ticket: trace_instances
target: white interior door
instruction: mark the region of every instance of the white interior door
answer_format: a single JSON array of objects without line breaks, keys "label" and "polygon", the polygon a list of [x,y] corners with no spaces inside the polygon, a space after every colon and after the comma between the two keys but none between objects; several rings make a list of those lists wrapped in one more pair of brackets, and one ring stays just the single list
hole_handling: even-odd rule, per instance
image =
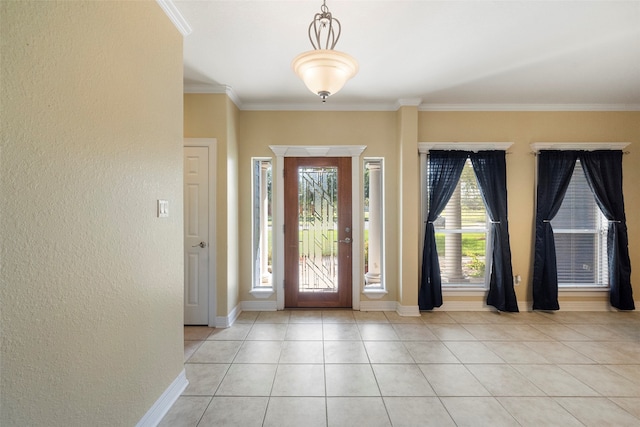
[{"label": "white interior door", "polygon": [[209,262],[209,175],[209,147],[184,147],[184,257],[184,323],[188,325],[206,325],[210,322],[208,318]]}]

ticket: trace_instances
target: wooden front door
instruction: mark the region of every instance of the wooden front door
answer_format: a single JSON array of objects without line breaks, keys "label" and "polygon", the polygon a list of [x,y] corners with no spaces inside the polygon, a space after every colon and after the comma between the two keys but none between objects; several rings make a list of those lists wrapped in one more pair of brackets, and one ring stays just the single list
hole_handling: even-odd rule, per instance
[{"label": "wooden front door", "polygon": [[336,157],[306,158],[286,157],[284,171],[285,197],[285,228],[284,232],[285,248],[285,307],[290,308],[304,307],[309,308],[313,307],[350,308],[352,304],[352,216],[351,158]]}]

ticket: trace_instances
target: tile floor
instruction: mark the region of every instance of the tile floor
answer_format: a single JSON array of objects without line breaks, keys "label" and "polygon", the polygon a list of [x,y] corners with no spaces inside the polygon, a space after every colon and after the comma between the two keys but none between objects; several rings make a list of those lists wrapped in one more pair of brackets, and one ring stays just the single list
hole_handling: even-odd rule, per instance
[{"label": "tile floor", "polygon": [[394,312],[306,311],[244,312],[231,328],[185,327],[185,365],[189,386],[162,421],[161,426],[304,426],[537,426],[640,426],[640,312],[557,312],[553,313],[431,312],[415,318],[399,316]]}]

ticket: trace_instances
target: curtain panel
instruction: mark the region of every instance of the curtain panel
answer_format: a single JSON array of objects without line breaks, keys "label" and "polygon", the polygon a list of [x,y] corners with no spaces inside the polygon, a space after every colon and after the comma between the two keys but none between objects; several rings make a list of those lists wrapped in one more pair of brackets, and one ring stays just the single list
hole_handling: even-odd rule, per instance
[{"label": "curtain panel", "polygon": [[441,274],[436,246],[434,222],[442,212],[454,192],[469,153],[464,151],[447,151],[433,150],[429,152],[428,169],[428,213],[424,243],[421,281],[418,299],[420,310],[431,310],[442,305]]},{"label": "curtain panel", "polygon": [[504,151],[479,151],[470,155],[474,170],[484,202],[490,221],[490,237],[492,241],[491,266],[489,290],[487,297],[487,304],[492,306],[501,311],[519,312],[514,288],[508,224],[506,174],[506,160]]},{"label": "curtain panel", "polygon": [[546,310],[558,310],[558,285],[555,243],[551,221],[559,211],[573,172],[577,157],[577,152],[571,151],[543,150],[538,153],[538,170],[537,201],[535,225],[536,230],[535,237],[533,286],[533,309]]},{"label": "curtain panel", "polygon": [[587,181],[594,195],[598,206],[609,222],[608,228],[607,251],[609,273],[610,301],[612,306],[621,310],[635,310],[630,281],[631,269],[628,248],[628,236],[622,189],[622,152],[617,150],[575,151],[544,150],[538,153],[538,178],[533,283],[533,309],[546,310],[559,310],[558,294],[557,263],[553,230],[550,223],[559,210],[574,169],[576,160],[580,159]]},{"label": "curtain panel", "polygon": [[630,258],[628,248],[628,235],[622,189],[622,152],[611,150],[581,151],[579,156],[588,183],[594,195],[598,206],[608,221],[607,256],[608,260],[610,295],[610,302],[612,306],[621,310],[634,310],[635,308],[630,280],[631,274]]}]

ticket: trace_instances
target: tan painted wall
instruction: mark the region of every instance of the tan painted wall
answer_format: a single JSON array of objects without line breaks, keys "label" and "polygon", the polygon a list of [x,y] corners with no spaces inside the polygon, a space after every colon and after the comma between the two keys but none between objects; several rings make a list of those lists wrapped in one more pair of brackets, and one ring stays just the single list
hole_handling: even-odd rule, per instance
[{"label": "tan painted wall", "polygon": [[[156,2],[2,2],[1,6],[1,72],[2,162],[0,166],[2,259],[0,298],[2,334],[0,426],[135,426],[183,369],[182,146],[182,38]],[[168,199],[171,216],[165,219],[156,218],[156,199]]]},{"label": "tan painted wall", "polygon": [[216,205],[216,233],[217,237],[216,248],[216,266],[217,316],[228,316],[238,304],[238,271],[239,267],[238,252],[238,165],[237,154],[238,150],[237,131],[239,110],[225,94],[184,94],[184,138],[217,138]]},{"label": "tan painted wall", "polygon": [[[531,301],[531,285],[533,270],[532,256],[534,233],[533,229],[535,192],[535,158],[531,153],[530,144],[534,142],[628,142],[632,143],[628,148],[629,154],[623,157],[623,188],[630,241],[629,245],[632,268],[632,284],[634,288],[636,301],[640,301],[640,214],[640,120],[640,112],[420,112],[418,137],[420,142],[476,142],[489,141],[514,143],[507,156],[508,206],[513,272],[522,276],[522,285],[515,287],[519,301]],[[586,300],[573,296],[562,296],[559,302],[565,301]],[[586,299],[603,300],[607,296]]]},{"label": "tan painted wall", "polygon": [[[239,131],[239,190],[241,195],[248,195],[239,199],[240,228],[240,301],[256,300],[249,293],[251,286],[251,187],[251,157],[271,157],[275,160],[275,156],[269,148],[270,145],[367,145],[362,157],[385,157],[386,249],[385,253],[389,292],[385,299],[393,301],[397,300],[397,286],[398,269],[397,264],[398,242],[397,226],[399,198],[397,188],[398,147],[396,143],[396,112],[297,112],[275,111],[241,111]],[[280,177],[274,176],[274,182]]]}]

